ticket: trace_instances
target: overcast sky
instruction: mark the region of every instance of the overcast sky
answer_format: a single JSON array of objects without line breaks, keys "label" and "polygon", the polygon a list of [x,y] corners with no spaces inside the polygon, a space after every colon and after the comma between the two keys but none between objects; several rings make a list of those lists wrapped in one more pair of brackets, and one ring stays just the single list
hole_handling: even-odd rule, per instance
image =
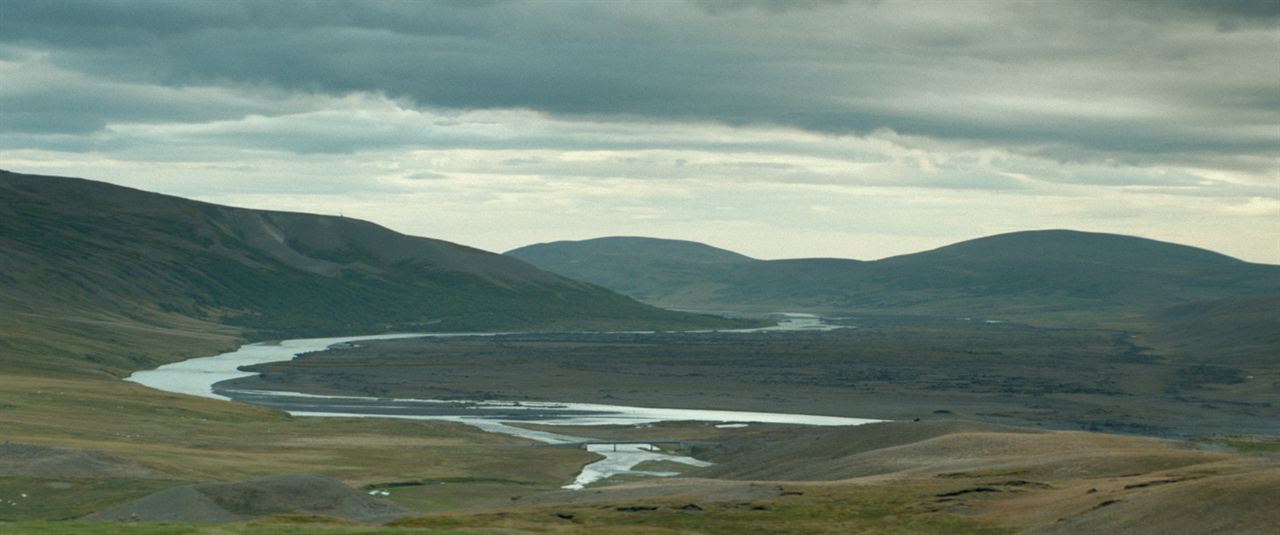
[{"label": "overcast sky", "polygon": [[872,259],[1018,229],[1063,228],[1131,234],[1206,247],[1251,261],[1280,263],[1280,1],[831,1],[355,2],[218,1],[96,2],[0,0],[0,168],[21,172],[79,176],[231,205],[336,214],[368,219],[405,233],[441,238],[499,252],[534,242],[616,235],[644,235],[702,241],[761,258],[828,256]]}]

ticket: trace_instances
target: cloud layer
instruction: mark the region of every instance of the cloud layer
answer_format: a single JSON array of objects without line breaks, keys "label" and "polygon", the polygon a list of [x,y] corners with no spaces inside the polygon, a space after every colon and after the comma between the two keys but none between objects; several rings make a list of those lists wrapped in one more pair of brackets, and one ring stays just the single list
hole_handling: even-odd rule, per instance
[{"label": "cloud layer", "polygon": [[[808,246],[746,244],[759,255],[822,254],[820,241],[834,254],[871,257],[994,231],[1045,226],[1072,226],[1187,241],[1258,260],[1280,260],[1280,4],[1263,2],[661,2],[30,2],[6,2],[0,34],[0,165],[22,171],[60,171],[160,187],[175,193],[243,202],[293,202],[298,209],[331,208],[331,196],[368,195],[378,214],[403,213],[402,203],[518,203],[555,211],[571,198],[594,215],[560,221],[516,207],[532,233],[495,240],[484,222],[438,227],[424,217],[394,216],[399,228],[498,249],[532,241],[632,231],[740,244],[744,234],[821,236]],[[848,210],[876,214],[875,218],[830,217]],[[717,207],[731,206],[733,218],[719,217]]]}]

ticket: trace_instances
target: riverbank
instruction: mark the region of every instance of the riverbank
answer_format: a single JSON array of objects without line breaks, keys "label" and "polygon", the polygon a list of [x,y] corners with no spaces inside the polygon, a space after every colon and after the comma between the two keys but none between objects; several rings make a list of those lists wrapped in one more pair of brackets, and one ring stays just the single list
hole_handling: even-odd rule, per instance
[{"label": "riverbank", "polygon": [[[451,421],[470,425],[489,431],[551,444],[582,443],[597,440],[589,436],[569,436],[505,425],[512,421],[558,425],[632,425],[671,421],[746,422],[836,426],[859,425],[877,420],[774,413],[638,407],[597,404],[547,402],[515,403],[498,399],[444,400],[321,395],[285,391],[219,388],[218,383],[258,375],[245,367],[290,361],[302,354],[322,353],[332,348],[354,348],[365,342],[405,339],[501,337],[505,333],[450,333],[446,334],[400,334],[287,340],[275,343],[250,344],[225,354],[188,360],[133,374],[126,380],[164,391],[237,401],[287,412],[292,415],[314,417],[381,418]],[[670,476],[678,473],[636,469],[645,463],[673,463],[707,467],[706,462],[661,451],[649,444],[628,444],[621,448],[586,448],[603,458],[584,467],[565,489],[581,489],[594,482],[618,475]],[[814,316],[790,313],[776,326],[736,333],[782,331],[825,331],[833,329]],[[628,335],[654,335],[658,333],[624,333]]]},{"label": "riverbank", "polygon": [[228,382],[224,387],[245,390],[287,390],[326,395],[453,400],[497,399],[525,402],[569,402],[668,408],[699,408],[902,420],[955,418],[1048,429],[1072,429],[1177,438],[1237,434],[1280,435],[1280,407],[1272,403],[1274,370],[1229,370],[1156,353],[1125,333],[1104,330],[1052,329],[982,321],[863,318],[846,321],[854,328],[809,332],[591,334],[587,333],[519,334],[486,338],[430,338],[386,341],[306,355],[296,360],[252,367],[263,375]]}]

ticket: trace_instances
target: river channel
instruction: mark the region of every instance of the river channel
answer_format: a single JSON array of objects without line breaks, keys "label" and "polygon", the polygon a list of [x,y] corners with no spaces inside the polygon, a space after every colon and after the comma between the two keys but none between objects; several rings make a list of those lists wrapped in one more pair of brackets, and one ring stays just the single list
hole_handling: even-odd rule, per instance
[{"label": "river channel", "polygon": [[[317,395],[289,392],[221,388],[218,383],[257,374],[240,369],[247,366],[291,360],[299,355],[362,342],[403,338],[479,336],[500,336],[505,333],[429,333],[298,339],[245,345],[234,351],[210,357],[194,358],[135,373],[126,379],[158,390],[247,403],[284,411],[297,416],[328,417],[369,417],[453,421],[468,424],[489,432],[502,433],[549,444],[583,444],[597,439],[524,429],[510,424],[523,422],[553,425],[642,425],[665,421],[701,421],[736,427],[753,423],[778,423],[829,426],[850,426],[880,421],[867,419],[780,413],[636,407],[598,404],[491,400],[440,400]],[[706,466],[710,463],[690,457],[666,452],[647,444],[592,444],[583,447],[605,458],[586,466],[566,489],[580,489],[593,482],[620,474],[671,476],[672,472],[637,471],[634,467],[647,461],[668,461],[695,466]],[[782,314],[776,326],[738,331],[747,332],[786,330],[827,330],[838,327],[827,325],[814,315]]]}]

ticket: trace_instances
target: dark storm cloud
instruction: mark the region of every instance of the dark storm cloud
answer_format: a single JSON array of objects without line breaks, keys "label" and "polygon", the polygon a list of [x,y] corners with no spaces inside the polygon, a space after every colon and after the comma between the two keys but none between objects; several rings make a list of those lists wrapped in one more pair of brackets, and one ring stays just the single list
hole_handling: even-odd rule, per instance
[{"label": "dark storm cloud", "polygon": [[255,113],[280,113],[280,103],[251,98],[233,97],[221,92],[204,89],[177,89],[141,84],[122,84],[29,66],[20,72],[0,71],[0,75],[8,78],[0,92],[0,133],[33,133],[90,134],[114,122],[198,122],[236,118]]},{"label": "dark storm cloud", "polygon": [[1153,10],[1179,10],[1192,17],[1212,17],[1222,24],[1274,25],[1280,22],[1280,3],[1270,0],[1140,0],[1132,3],[1149,13]]},{"label": "dark storm cloud", "polygon": [[[1280,140],[1280,70],[1275,31],[1280,2],[1188,2],[1174,0],[1126,3],[776,2],[613,3],[217,2],[6,2],[0,22],[0,42],[47,55],[49,65],[102,80],[173,87],[218,86],[339,95],[370,91],[425,107],[455,109],[527,108],[561,116],[639,120],[715,121],[730,124],[774,124],[833,134],[864,133],[879,129],[936,139],[1023,149],[1062,158],[1141,160],[1169,155],[1275,154]],[[77,101],[55,92],[0,96],[6,129],[85,132],[116,119],[194,121],[213,116],[250,113],[242,108],[192,107],[91,97]]]}]

